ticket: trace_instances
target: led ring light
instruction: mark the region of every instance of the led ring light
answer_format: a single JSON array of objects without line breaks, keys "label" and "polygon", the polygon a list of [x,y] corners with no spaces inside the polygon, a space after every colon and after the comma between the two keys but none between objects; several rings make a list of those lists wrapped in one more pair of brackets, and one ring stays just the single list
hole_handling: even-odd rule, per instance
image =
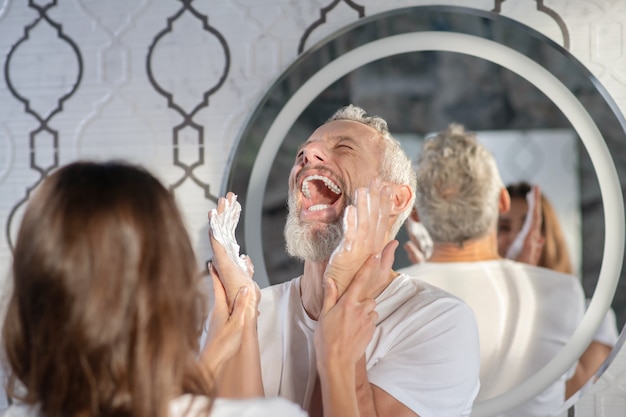
[{"label": "led ring light", "polygon": [[546,388],[569,369],[580,356],[590,342],[610,306],[620,274],[624,251],[624,211],[620,184],[612,158],[600,132],[589,114],[573,94],[553,75],[539,64],[519,52],[495,42],[475,36],[459,33],[426,31],[397,35],[374,41],[345,53],[325,66],[304,83],[287,102],[273,122],[262,144],[252,170],[244,214],[247,249],[257,268],[257,279],[262,287],[268,284],[262,248],[261,220],[263,195],[272,162],[283,140],[291,127],[300,115],[319,93],[345,75],[361,66],[382,58],[403,53],[438,50],[466,54],[495,63],[515,73],[530,82],[555,103],[573,126],[587,150],[597,174],[603,203],[606,227],[603,260],[596,289],[584,318],[571,339],[557,356],[536,374],[516,387],[496,397],[474,403],[473,417],[491,416],[509,409],[533,397]]}]

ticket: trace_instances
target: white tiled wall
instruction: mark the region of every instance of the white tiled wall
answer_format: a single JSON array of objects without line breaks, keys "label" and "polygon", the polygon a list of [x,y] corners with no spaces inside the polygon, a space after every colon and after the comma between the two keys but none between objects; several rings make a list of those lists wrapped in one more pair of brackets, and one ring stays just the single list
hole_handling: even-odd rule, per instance
[{"label": "white tiled wall", "polygon": [[[12,241],[29,192],[50,169],[78,158],[124,158],[146,165],[174,190],[201,258],[209,254],[205,232],[206,214],[219,194],[229,154],[248,115],[273,80],[297,57],[300,43],[305,50],[319,40],[362,16],[411,5],[447,4],[494,10],[540,31],[567,48],[597,76],[623,111],[626,107],[626,0],[462,0],[451,2],[419,0],[198,0],[194,1],[156,0],[42,0],[22,1],[0,0],[0,62],[4,71],[0,85],[0,270],[5,275],[10,263]],[[621,353],[598,383],[579,401],[577,416],[622,416],[626,414],[626,353]],[[306,31],[321,15],[322,8],[334,5],[323,22],[305,38]]]}]

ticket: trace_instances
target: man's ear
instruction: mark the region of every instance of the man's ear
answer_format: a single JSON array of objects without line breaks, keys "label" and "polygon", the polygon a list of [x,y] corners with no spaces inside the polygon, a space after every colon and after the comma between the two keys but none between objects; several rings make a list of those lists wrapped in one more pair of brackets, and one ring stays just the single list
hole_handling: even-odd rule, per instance
[{"label": "man's ear", "polygon": [[405,211],[411,203],[413,198],[413,191],[409,186],[405,185],[393,184],[392,194],[393,202],[391,209],[391,213],[397,215],[400,213]]},{"label": "man's ear", "polygon": [[500,191],[499,204],[499,212],[500,214],[504,214],[508,212],[510,210],[511,202],[510,196],[506,188],[502,187]]}]

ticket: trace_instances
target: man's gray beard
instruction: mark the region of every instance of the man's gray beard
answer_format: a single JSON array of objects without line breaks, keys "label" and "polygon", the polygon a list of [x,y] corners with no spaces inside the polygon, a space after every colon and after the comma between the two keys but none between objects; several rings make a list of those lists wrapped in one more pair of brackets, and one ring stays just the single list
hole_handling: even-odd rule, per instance
[{"label": "man's gray beard", "polygon": [[297,205],[294,198],[290,195],[288,199],[288,203],[289,211],[284,232],[287,253],[291,256],[304,261],[312,261],[316,262],[327,261],[336,247],[338,246],[343,236],[342,218],[341,217],[335,222],[330,224],[318,223],[304,224],[300,222]]}]

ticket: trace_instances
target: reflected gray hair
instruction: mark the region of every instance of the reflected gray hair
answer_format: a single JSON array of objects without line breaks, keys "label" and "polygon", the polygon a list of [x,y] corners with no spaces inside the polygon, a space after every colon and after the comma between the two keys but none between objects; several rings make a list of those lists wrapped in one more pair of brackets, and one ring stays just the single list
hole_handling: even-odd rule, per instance
[{"label": "reflected gray hair", "polygon": [[426,140],[416,161],[417,184],[416,195],[416,206],[420,219],[435,242],[461,244],[465,241],[485,236],[496,227],[499,211],[499,195],[503,185],[495,160],[489,151],[478,142],[474,133],[466,132],[463,126],[452,123],[448,128],[435,136]]},{"label": "reflected gray hair", "polygon": [[384,119],[378,116],[371,116],[367,115],[365,110],[357,106],[351,104],[338,110],[328,119],[327,123],[332,121],[343,120],[355,121],[366,125],[376,130],[383,139],[383,153],[380,161],[380,176],[382,180],[395,184],[406,185],[410,187],[412,191],[412,198],[405,211],[399,215],[391,230],[391,236],[395,236],[406,219],[409,216],[414,203],[416,186],[416,175],[410,159],[401,147],[400,143],[393,137],[389,131],[387,123]]}]

